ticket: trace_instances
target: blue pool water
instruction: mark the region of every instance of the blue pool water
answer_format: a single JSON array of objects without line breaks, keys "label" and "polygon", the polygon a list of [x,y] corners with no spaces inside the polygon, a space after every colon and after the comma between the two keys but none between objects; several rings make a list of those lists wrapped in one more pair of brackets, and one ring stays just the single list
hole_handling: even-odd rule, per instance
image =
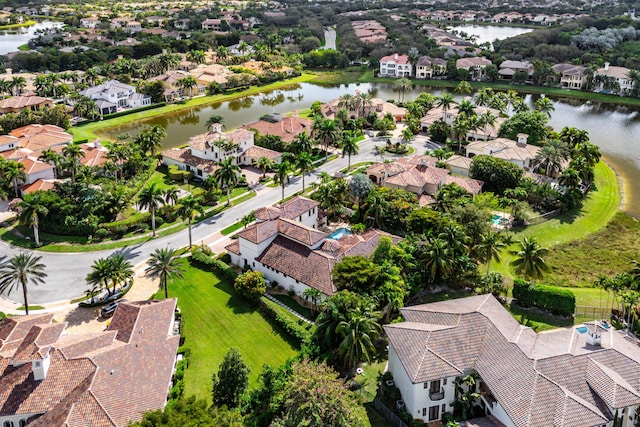
[{"label": "blue pool water", "polygon": [[583,334],[587,332],[588,330],[589,329],[585,326],[581,326],[583,327],[577,327],[576,330],[581,334]]},{"label": "blue pool water", "polygon": [[351,231],[347,228],[339,228],[327,236],[328,239],[337,240],[338,240],[345,235],[351,234]]},{"label": "blue pool water", "polygon": [[500,215],[493,215],[492,218],[492,224],[497,226],[500,225],[500,221],[501,217]]},{"label": "blue pool water", "polygon": [[605,323],[601,323],[601,325],[600,326],[607,330],[610,329],[610,325],[609,325]]}]

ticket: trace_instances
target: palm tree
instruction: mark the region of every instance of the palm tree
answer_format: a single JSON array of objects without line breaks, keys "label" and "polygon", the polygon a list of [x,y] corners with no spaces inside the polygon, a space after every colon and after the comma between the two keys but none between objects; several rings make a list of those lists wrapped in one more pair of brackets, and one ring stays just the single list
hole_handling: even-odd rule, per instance
[{"label": "palm tree", "polygon": [[2,174],[5,180],[11,184],[13,188],[15,197],[18,197],[18,182],[26,180],[25,167],[23,163],[10,160],[3,164],[2,170]]},{"label": "palm tree", "polygon": [[463,113],[469,117],[475,114],[475,110],[476,106],[473,103],[473,102],[467,99],[463,99],[458,105],[458,109],[459,113]]},{"label": "palm tree", "polygon": [[165,128],[159,125],[152,125],[150,128],[146,129],[139,134],[134,140],[134,144],[138,145],[143,153],[149,153],[154,158],[157,150],[162,147],[162,142],[167,135]]},{"label": "palm tree", "polygon": [[436,106],[440,107],[444,110],[443,111],[442,121],[446,123],[447,112],[454,102],[453,96],[451,94],[447,93],[443,93],[441,97],[438,98],[436,102]]},{"label": "palm tree", "polygon": [[179,199],[180,190],[177,186],[173,186],[168,188],[164,191],[164,203],[167,204],[176,205]]},{"label": "palm tree", "polygon": [[110,279],[112,283],[112,293],[116,293],[116,286],[119,284],[125,283],[133,278],[134,273],[133,266],[130,261],[127,260],[122,253],[114,253],[108,258],[110,265]]},{"label": "palm tree", "polygon": [[454,90],[457,93],[463,94],[467,94],[471,93],[472,89],[472,88],[469,82],[465,81],[460,81]]},{"label": "palm tree", "polygon": [[377,228],[382,228],[387,210],[388,204],[386,200],[379,191],[371,190],[365,201],[365,205],[367,208],[364,215],[365,221],[370,224],[374,224]]},{"label": "palm tree", "polygon": [[369,309],[358,306],[355,310],[349,313],[349,318],[340,322],[336,329],[336,333],[343,337],[338,349],[339,356],[343,359],[344,366],[350,369],[356,367],[359,362],[363,361],[370,362],[375,352],[374,342],[377,340],[381,333],[382,329],[377,320],[378,316],[376,312],[369,311]]},{"label": "palm tree", "polygon": [[226,46],[222,45],[221,45],[217,47],[216,52],[216,57],[220,59],[225,60],[229,55],[229,50]]},{"label": "palm tree", "polygon": [[42,257],[31,254],[32,253],[21,252],[5,262],[0,267],[0,293],[7,291],[9,293],[18,286],[22,286],[25,310],[25,314],[29,315],[29,308],[27,294],[27,286],[29,282],[35,285],[44,284],[47,275],[44,271],[45,267],[40,261]]},{"label": "palm tree", "polygon": [[262,173],[262,178],[265,178],[267,171],[268,170],[274,167],[274,162],[270,158],[263,156],[253,160],[254,166],[262,170],[263,174]]},{"label": "palm tree", "polygon": [[12,91],[14,96],[18,96],[21,92],[24,87],[26,87],[26,80],[24,77],[20,76],[14,76],[11,81],[11,85]]},{"label": "palm tree", "polygon": [[550,176],[555,172],[560,172],[569,155],[569,150],[565,143],[559,140],[551,140],[548,144],[541,148],[536,157],[537,169],[544,170],[546,175]]},{"label": "palm tree", "polygon": [[152,236],[156,237],[156,226],[155,215],[156,211],[164,202],[163,198],[165,191],[154,183],[151,183],[140,191],[138,198],[138,204],[141,209],[147,209],[151,212],[152,226]]},{"label": "palm tree", "polygon": [[487,261],[487,274],[489,274],[491,261],[495,259],[496,263],[501,261],[501,252],[507,245],[507,240],[502,234],[495,232],[489,231],[480,235],[480,242],[474,247],[474,251],[479,254],[479,259]]},{"label": "palm tree", "polygon": [[216,114],[214,114],[208,118],[205,124],[207,128],[211,129],[217,124],[221,125],[221,127],[224,127],[223,122],[224,124],[224,117],[220,115]]},{"label": "palm tree", "polygon": [[508,251],[511,255],[517,257],[509,264],[514,267],[517,274],[522,275],[531,281],[533,286],[535,286],[535,280],[543,278],[545,272],[549,271],[550,267],[546,263],[543,257],[549,253],[548,249],[540,247],[535,237],[525,237],[519,243],[519,247],[515,250]]},{"label": "palm tree", "polygon": [[86,280],[95,290],[102,289],[106,289],[110,295],[111,291],[109,288],[109,282],[112,276],[112,263],[110,258],[99,258],[94,261],[91,267],[91,271],[86,275]]},{"label": "palm tree", "polygon": [[192,50],[187,53],[186,58],[189,61],[196,64],[203,64],[206,60],[206,55],[204,51],[205,50]]},{"label": "palm tree", "polygon": [[357,155],[359,151],[359,146],[356,139],[355,135],[350,131],[344,131],[342,141],[342,157],[348,156],[348,169],[350,169],[350,163],[352,155]]},{"label": "palm tree", "polygon": [[576,189],[580,184],[581,179],[578,171],[572,168],[568,168],[562,172],[558,179],[559,183],[564,186],[572,190]]},{"label": "palm tree", "polygon": [[274,176],[274,182],[281,185],[282,193],[282,199],[284,199],[284,193],[286,184],[288,184],[290,180],[289,174],[291,167],[290,163],[284,160],[276,166],[276,170]]},{"label": "palm tree", "polygon": [[452,124],[452,137],[458,141],[458,155],[463,151],[461,151],[462,145],[462,141],[466,140],[468,132],[470,131],[470,123],[465,114],[459,114],[455,119]]},{"label": "palm tree", "polygon": [[325,149],[325,162],[328,158],[328,150],[330,145],[334,145],[340,138],[339,129],[335,121],[330,119],[318,119],[314,124],[314,128],[317,138],[324,147]]},{"label": "palm tree", "polygon": [[317,306],[322,297],[322,293],[318,290],[313,288],[309,288],[305,289],[302,295],[306,300],[311,302],[313,306],[312,311],[313,312],[315,312]]},{"label": "palm tree", "polygon": [[48,148],[43,151],[38,159],[51,164],[54,166],[54,176],[57,177],[60,170],[62,160],[62,156],[51,148]]},{"label": "palm tree", "polygon": [[311,153],[313,148],[313,142],[308,133],[306,132],[302,132],[297,135],[290,145],[291,151],[299,154],[304,152]]},{"label": "palm tree", "polygon": [[367,92],[364,92],[359,94],[359,103],[362,109],[362,115],[359,117],[365,117],[366,115],[366,109],[371,107],[373,104],[373,95]]},{"label": "palm tree", "polygon": [[75,181],[76,172],[80,163],[80,159],[85,157],[85,153],[80,145],[75,143],[66,145],[62,150],[62,155],[67,165],[71,171],[72,181]]},{"label": "palm tree", "polygon": [[227,205],[230,205],[230,195],[231,187],[237,186],[238,180],[238,175],[240,172],[240,167],[234,163],[234,157],[229,157],[217,163],[218,169],[215,170],[213,176],[217,186],[221,189],[226,189],[227,197]]},{"label": "palm tree", "polygon": [[[405,92],[412,89],[413,87],[413,83],[407,78],[401,78],[393,83],[393,91],[398,92],[399,92],[399,96],[398,101],[400,102],[404,102],[404,98]],[[402,95],[402,99],[400,99],[400,95]]]},{"label": "palm tree", "polygon": [[443,239],[436,238],[430,240],[427,244],[427,248],[424,254],[424,266],[428,273],[431,283],[434,283],[437,277],[446,276],[451,273],[454,267],[454,263],[453,254],[451,250]]},{"label": "palm tree", "polygon": [[293,166],[298,169],[301,174],[302,178],[302,191],[304,194],[305,188],[305,175],[309,172],[313,170],[313,161],[309,153],[304,152],[299,154],[299,155],[295,157]]},{"label": "palm tree", "polygon": [[555,108],[552,102],[549,98],[545,97],[536,100],[534,106],[535,110],[540,111],[547,114],[549,118],[550,116],[551,118],[551,112],[555,110]]},{"label": "palm tree", "polygon": [[178,79],[176,82],[176,86],[182,89],[183,93],[183,94],[187,92],[189,93],[190,99],[193,95],[193,88],[197,86],[197,82],[195,78],[192,76],[188,76]]},{"label": "palm tree", "polygon": [[169,248],[159,248],[152,253],[148,261],[148,266],[144,271],[154,277],[157,276],[160,278],[160,286],[165,290],[165,298],[168,298],[168,280],[175,278],[182,278],[184,273],[185,267],[184,260],[177,255],[176,250]]},{"label": "palm tree", "polygon": [[178,213],[183,220],[188,220],[189,249],[192,247],[192,222],[199,212],[199,214],[204,214],[204,209],[202,205],[203,199],[200,197],[188,196],[181,201],[181,205],[179,209],[178,208]]},{"label": "palm tree", "polygon": [[483,127],[483,129],[485,136],[485,141],[487,141],[489,136],[487,129],[488,126],[494,127],[496,123],[497,119],[497,118],[493,113],[491,110],[487,110],[482,113],[479,115],[480,123]]},{"label": "palm tree", "polygon": [[339,99],[337,106],[340,109],[344,109],[348,111],[355,109],[356,100],[354,96],[350,94],[347,93],[340,96]]},{"label": "palm tree", "polygon": [[48,214],[49,211],[47,207],[42,203],[41,192],[36,192],[34,193],[30,193],[25,195],[22,201],[17,204],[17,206],[20,210],[19,220],[27,227],[33,227],[34,239],[36,247],[40,246],[39,234],[38,230],[39,224],[39,218]]}]

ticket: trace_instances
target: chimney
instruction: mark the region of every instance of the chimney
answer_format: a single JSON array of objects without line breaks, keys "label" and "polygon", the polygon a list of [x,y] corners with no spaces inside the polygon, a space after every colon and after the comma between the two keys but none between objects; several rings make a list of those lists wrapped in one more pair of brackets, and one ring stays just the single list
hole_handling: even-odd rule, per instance
[{"label": "chimney", "polygon": [[398,60],[398,56],[399,57],[397,53],[394,55],[394,59],[397,60]]},{"label": "chimney", "polygon": [[604,66],[604,70],[607,71],[608,71],[610,63],[609,62],[605,62]]},{"label": "chimney", "polygon": [[50,363],[50,358],[48,353],[43,359],[37,359],[32,361],[32,370],[35,381],[40,381],[46,378]]},{"label": "chimney", "polygon": [[216,123],[212,124],[212,132],[215,133],[219,134],[222,133],[222,124],[220,123]]},{"label": "chimney", "polygon": [[529,134],[522,133],[518,133],[517,136],[517,146],[521,147],[525,147],[527,145],[528,135]]}]

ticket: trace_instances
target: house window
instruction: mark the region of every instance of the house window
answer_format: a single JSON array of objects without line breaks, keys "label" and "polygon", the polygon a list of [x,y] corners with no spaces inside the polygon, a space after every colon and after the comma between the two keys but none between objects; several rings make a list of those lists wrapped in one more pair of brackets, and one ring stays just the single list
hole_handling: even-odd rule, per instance
[{"label": "house window", "polygon": [[442,404],[441,409],[442,413],[444,414],[446,411],[446,404]]},{"label": "house window", "polygon": [[3,427],[13,427],[15,426],[13,422],[11,421],[6,421],[3,423]]},{"label": "house window", "polygon": [[21,419],[19,422],[19,427],[25,427],[27,423],[27,420],[25,419]]},{"label": "house window", "polygon": [[447,383],[447,379],[445,379],[447,378],[443,379],[443,385],[446,385]]},{"label": "house window", "polygon": [[429,412],[428,419],[429,421],[433,421],[439,419],[440,406],[433,406],[429,408]]},{"label": "house window", "polygon": [[431,381],[430,386],[430,393],[439,393],[441,390],[440,384],[441,386],[441,384],[439,380],[437,381]]},{"label": "house window", "polygon": [[422,411],[422,415],[424,418],[427,414],[427,408],[423,408]]},{"label": "house window", "polygon": [[40,367],[40,361],[35,361],[35,367]]},{"label": "house window", "polygon": [[424,390],[425,389],[429,388],[429,382],[425,382],[423,385]]}]

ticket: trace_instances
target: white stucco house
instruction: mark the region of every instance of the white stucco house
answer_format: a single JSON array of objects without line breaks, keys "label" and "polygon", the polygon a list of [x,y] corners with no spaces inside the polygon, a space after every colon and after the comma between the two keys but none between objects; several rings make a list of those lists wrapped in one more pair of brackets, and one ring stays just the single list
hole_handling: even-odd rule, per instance
[{"label": "white stucco house", "polygon": [[389,367],[394,383],[400,390],[405,407],[409,414],[426,422],[440,421],[443,411],[451,413],[456,396],[454,382],[456,378],[473,373],[479,375],[474,390],[480,394],[474,405],[496,422],[487,425],[529,427],[545,426],[628,427],[637,425],[636,410],[640,404],[640,354],[637,343],[627,338],[624,333],[599,322],[588,323],[579,328],[565,328],[538,334],[531,329],[518,323],[491,294],[401,308],[405,322],[383,326],[389,340]]},{"label": "white stucco house", "polygon": [[392,55],[386,56],[380,59],[379,64],[379,74],[383,77],[411,77],[413,74],[413,67],[407,55],[402,55],[394,54]]},{"label": "white stucco house", "polygon": [[332,279],[333,266],[344,257],[357,255],[368,256],[375,250],[381,236],[389,236],[396,244],[401,238],[378,230],[370,229],[360,234],[352,234],[348,229],[340,229],[330,234],[319,229],[325,225],[325,217],[320,211],[318,202],[297,196],[281,204],[255,210],[256,222],[238,233],[238,238],[226,248],[234,264],[262,272],[267,280],[300,296],[309,288],[317,289],[323,294],[323,298],[334,294],[337,290]]},{"label": "white stucco house", "polygon": [[186,148],[176,148],[162,151],[162,162],[166,165],[177,165],[179,169],[191,171],[197,177],[203,180],[215,172],[218,167],[217,163],[222,161],[229,157],[233,157],[237,165],[251,165],[256,158],[266,157],[279,164],[282,153],[254,145],[254,132],[241,128],[228,133],[222,133],[222,125],[214,125],[213,130],[190,138]]},{"label": "white stucco house", "polygon": [[116,80],[109,80],[109,81],[87,89],[80,92],[81,95],[86,96],[94,100],[98,105],[101,114],[108,114],[116,112],[118,108],[137,108],[151,105],[151,98],[150,96],[137,93],[135,87],[127,84],[122,83]]},{"label": "white stucco house", "polygon": [[[611,66],[607,61],[603,67],[596,70],[594,77],[596,84],[595,91],[607,93],[618,93],[622,95],[630,94],[633,90],[635,83],[633,79],[628,76],[631,70],[625,67]],[[610,87],[605,83],[604,79],[609,79],[615,81],[620,90]]]},{"label": "white stucco house", "polygon": [[499,138],[487,141],[478,141],[470,142],[466,147],[466,156],[472,158],[476,155],[487,155],[508,161],[526,170],[532,170],[535,165],[537,156],[541,148],[527,143],[528,135],[522,133],[517,135],[518,140],[516,141],[504,138]]}]

